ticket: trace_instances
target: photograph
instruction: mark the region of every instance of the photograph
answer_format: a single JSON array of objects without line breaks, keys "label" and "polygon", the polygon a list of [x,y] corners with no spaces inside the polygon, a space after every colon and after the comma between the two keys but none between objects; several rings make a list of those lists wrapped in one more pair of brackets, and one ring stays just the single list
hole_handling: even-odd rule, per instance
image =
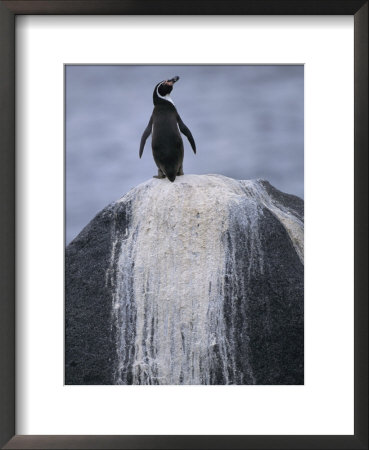
[{"label": "photograph", "polygon": [[68,385],[304,385],[304,65],[167,65],[119,65],[65,64],[64,69],[65,234],[65,296],[64,300],[65,350],[64,383]]}]

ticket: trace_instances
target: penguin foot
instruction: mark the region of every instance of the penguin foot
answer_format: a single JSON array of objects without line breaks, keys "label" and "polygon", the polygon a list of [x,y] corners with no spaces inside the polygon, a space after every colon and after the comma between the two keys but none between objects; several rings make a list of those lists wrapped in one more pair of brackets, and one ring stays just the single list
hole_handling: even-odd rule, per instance
[{"label": "penguin foot", "polygon": [[161,169],[158,169],[158,175],[153,176],[153,178],[164,179],[165,177],[165,175]]},{"label": "penguin foot", "polygon": [[183,169],[182,165],[177,174],[177,176],[184,175]]}]

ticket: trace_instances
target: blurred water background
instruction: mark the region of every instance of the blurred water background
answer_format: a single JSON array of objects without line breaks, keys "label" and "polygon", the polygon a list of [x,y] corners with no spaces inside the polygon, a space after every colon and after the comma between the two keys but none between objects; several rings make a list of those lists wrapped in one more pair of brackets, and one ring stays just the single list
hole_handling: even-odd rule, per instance
[{"label": "blurred water background", "polygon": [[123,196],[128,190],[158,173],[151,152],[151,136],[147,140],[142,160],[138,158],[139,142],[153,110],[152,95],[155,84],[179,74],[180,79],[175,85],[171,96],[182,119],[192,132],[197,146],[197,155],[194,155],[187,139],[183,136],[185,152],[184,163],[184,172],[188,174],[220,174],[237,179],[263,178],[282,191],[303,197],[304,181],[304,75],[303,65],[265,65],[236,65],[230,66],[202,65],[140,65],[67,65],[66,73],[66,244],[70,242],[97,213],[107,205]]}]

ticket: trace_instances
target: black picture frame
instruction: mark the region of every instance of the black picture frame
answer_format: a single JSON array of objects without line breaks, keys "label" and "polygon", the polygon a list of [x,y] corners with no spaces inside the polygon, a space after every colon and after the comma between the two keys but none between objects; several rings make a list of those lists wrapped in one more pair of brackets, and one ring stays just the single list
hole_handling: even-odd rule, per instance
[{"label": "black picture frame", "polygon": [[[7,449],[156,449],[361,449],[368,449],[368,217],[368,1],[362,0],[178,0],[51,0],[33,1],[11,0],[0,2],[0,259],[0,445]],[[354,270],[355,344],[354,383],[354,435],[322,436],[249,436],[135,436],[131,435],[117,436],[16,436],[15,431],[15,298],[16,291],[15,268],[15,161],[15,16],[22,14],[149,14],[198,14],[227,15],[231,14],[262,15],[354,15],[355,123],[354,169],[355,211]]]}]

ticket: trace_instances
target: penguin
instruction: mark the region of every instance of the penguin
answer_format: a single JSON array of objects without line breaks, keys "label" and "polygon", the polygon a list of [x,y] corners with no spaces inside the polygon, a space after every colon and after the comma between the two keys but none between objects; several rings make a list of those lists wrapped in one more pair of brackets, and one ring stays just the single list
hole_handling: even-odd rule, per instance
[{"label": "penguin", "polygon": [[153,157],[158,169],[158,175],[153,177],[161,179],[167,177],[172,183],[180,175],[184,175],[183,168],[183,163],[184,151],[182,138],[180,132],[186,136],[191,145],[193,151],[196,155],[196,147],[195,142],[191,133],[180,117],[174,104],[170,96],[174,83],[178,81],[180,77],[176,76],[173,79],[162,81],[155,86],[153,93],[153,98],[154,108],[148,124],[141,138],[139,153],[140,159],[147,139],[152,132],[152,147]]}]

